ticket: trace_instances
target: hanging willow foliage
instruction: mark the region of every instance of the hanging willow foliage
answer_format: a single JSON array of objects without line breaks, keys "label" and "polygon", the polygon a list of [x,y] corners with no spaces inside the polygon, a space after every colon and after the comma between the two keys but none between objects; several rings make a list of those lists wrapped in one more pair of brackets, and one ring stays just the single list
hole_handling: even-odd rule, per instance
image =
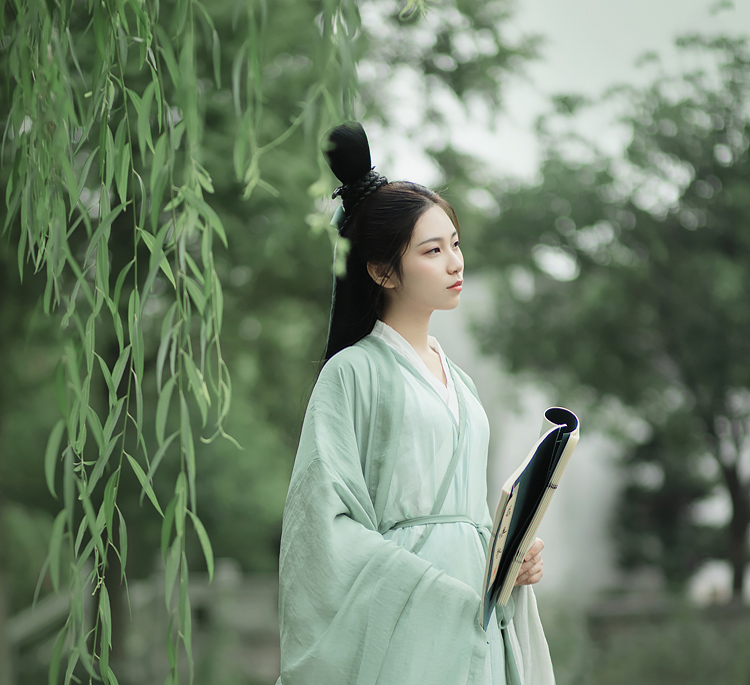
[{"label": "hanging willow foliage", "polygon": [[[63,504],[55,521],[45,570],[57,592],[69,585],[70,614],[54,645],[49,683],[70,682],[79,668],[111,685],[118,682],[110,664],[112,625],[110,599],[105,580],[113,553],[118,559],[124,582],[128,551],[127,523],[118,504],[118,489],[125,470],[132,470],[162,523],[161,548],[165,566],[165,600],[171,616],[167,638],[170,672],[167,683],[177,683],[179,643],[187,653],[192,681],[191,620],[185,534],[192,526],[202,547],[210,576],[213,572],[213,550],[196,508],[196,467],[194,441],[226,437],[223,426],[231,401],[231,379],[221,351],[222,289],[214,264],[215,245],[229,246],[222,221],[210,202],[212,179],[200,161],[204,118],[201,98],[207,77],[221,88],[221,37],[214,26],[210,7],[196,0],[56,0],[0,0],[0,36],[10,90],[9,114],[4,126],[2,160],[9,160],[3,231],[18,245],[18,272],[46,274],[43,311],[60,319],[64,350],[57,372],[57,394],[63,417],[50,432],[44,463],[48,488]],[[264,184],[259,163],[306,121],[315,120],[311,137],[348,114],[355,86],[354,36],[360,19],[353,1],[327,0],[321,4],[319,45],[314,47],[320,75],[287,130],[273,140],[263,140],[263,72],[266,0],[237,4],[235,23],[245,36],[231,63],[231,93],[238,122],[233,162],[246,197]],[[153,436],[144,434],[144,370],[148,363],[143,325],[154,325],[148,309],[158,286],[159,297],[168,301],[154,362],[157,398]],[[164,459],[180,463],[171,500],[159,501],[153,487],[153,477]],[[209,65],[199,62],[199,53],[213,56]],[[90,616],[85,608],[93,595],[95,604]],[[409,11],[421,3],[410,0]]]}]

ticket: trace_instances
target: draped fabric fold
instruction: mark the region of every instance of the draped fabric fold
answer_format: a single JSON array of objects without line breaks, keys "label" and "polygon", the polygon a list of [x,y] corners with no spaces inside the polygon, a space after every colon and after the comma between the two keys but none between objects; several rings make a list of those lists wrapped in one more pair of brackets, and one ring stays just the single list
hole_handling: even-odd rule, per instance
[{"label": "draped fabric fold", "polygon": [[[280,558],[281,675],[277,685],[411,685],[415,683],[483,685],[486,681],[489,632],[483,631],[479,617],[480,601],[473,568],[481,577],[484,551],[475,523],[456,521],[431,534],[418,556],[396,536],[421,535],[423,526],[388,530],[397,521],[429,515],[440,478],[434,484],[408,470],[427,461],[425,473],[444,470],[457,443],[456,425],[446,412],[427,428],[434,442],[426,444],[423,451],[408,446],[415,412],[424,412],[423,422],[436,414],[428,396],[422,396],[416,405],[395,356],[381,343],[369,337],[334,356],[323,368],[308,406],[284,513]],[[449,515],[464,516],[484,526],[486,502],[476,511],[458,505],[452,492],[443,511]],[[451,555],[470,566],[471,570],[453,569]],[[463,462],[456,477],[464,478],[467,464]],[[440,554],[446,557],[446,564],[436,563]],[[517,674],[506,682],[519,683]],[[501,657],[507,650],[499,645]]]}]

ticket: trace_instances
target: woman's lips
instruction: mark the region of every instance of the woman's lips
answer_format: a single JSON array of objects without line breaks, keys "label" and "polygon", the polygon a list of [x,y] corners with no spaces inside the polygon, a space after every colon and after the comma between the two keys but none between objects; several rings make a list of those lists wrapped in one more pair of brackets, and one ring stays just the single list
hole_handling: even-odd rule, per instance
[{"label": "woman's lips", "polygon": [[453,290],[459,292],[462,290],[462,285],[463,281],[459,281],[454,284],[454,285],[449,287],[448,289]]}]

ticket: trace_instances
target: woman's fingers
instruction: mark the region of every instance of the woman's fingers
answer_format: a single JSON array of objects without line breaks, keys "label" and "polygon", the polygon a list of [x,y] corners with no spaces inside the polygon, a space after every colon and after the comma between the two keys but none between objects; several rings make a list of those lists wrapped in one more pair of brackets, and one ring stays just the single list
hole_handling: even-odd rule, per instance
[{"label": "woman's fingers", "polygon": [[540,557],[536,562],[524,562],[524,563],[515,584],[518,585],[527,585],[534,584],[540,581],[543,575],[543,561]]},{"label": "woman's fingers", "polygon": [[526,555],[525,560],[529,560],[534,557],[540,554],[544,547],[544,542],[539,538],[535,538],[534,542],[529,550]]},{"label": "woman's fingers", "polygon": [[515,585],[528,585],[537,583],[543,577],[543,561],[541,555],[544,544],[542,540],[537,538],[527,553],[516,581]]}]

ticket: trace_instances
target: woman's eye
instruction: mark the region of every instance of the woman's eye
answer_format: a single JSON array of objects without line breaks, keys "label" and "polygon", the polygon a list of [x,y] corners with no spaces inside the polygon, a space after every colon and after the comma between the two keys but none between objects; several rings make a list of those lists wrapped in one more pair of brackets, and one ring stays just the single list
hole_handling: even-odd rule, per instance
[{"label": "woman's eye", "polygon": [[460,241],[456,241],[453,246],[454,248],[454,249],[459,247],[460,245]]},{"label": "woman's eye", "polygon": [[440,248],[439,247],[435,247],[427,252],[426,254],[436,254],[440,252]]}]

